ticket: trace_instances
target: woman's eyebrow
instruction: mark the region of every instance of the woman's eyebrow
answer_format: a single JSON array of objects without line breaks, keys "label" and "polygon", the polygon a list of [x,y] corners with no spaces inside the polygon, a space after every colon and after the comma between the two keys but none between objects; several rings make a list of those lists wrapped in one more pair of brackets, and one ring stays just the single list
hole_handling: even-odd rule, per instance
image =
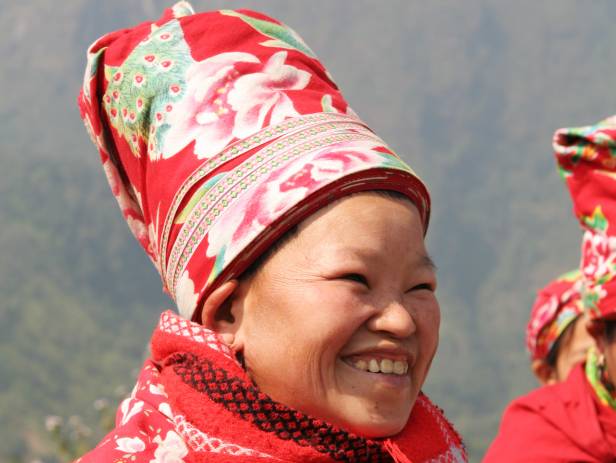
[{"label": "woman's eyebrow", "polygon": [[[375,249],[367,250],[360,247],[350,246],[340,249],[335,249],[334,252],[338,254],[334,260],[338,261],[343,260],[348,260],[354,258],[378,258],[382,255],[379,249]],[[413,261],[414,266],[418,268],[427,268],[432,271],[437,271],[437,267],[430,255],[424,252],[418,253]]]}]

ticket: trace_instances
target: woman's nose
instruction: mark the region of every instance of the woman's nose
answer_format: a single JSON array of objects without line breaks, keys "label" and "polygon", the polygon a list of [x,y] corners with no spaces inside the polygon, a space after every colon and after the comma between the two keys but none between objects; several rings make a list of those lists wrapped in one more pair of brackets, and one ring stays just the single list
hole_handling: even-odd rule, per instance
[{"label": "woman's nose", "polygon": [[408,337],[414,333],[416,329],[415,321],[409,309],[398,301],[392,301],[382,307],[375,309],[376,313],[368,320],[367,327],[371,330],[377,332],[383,332],[398,338],[404,338]]}]

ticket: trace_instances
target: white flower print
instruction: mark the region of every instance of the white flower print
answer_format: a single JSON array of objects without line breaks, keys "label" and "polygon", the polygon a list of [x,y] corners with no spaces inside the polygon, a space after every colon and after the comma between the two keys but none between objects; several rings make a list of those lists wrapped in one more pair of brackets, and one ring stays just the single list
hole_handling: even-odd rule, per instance
[{"label": "white flower print", "polygon": [[229,93],[228,101],[232,109],[237,112],[233,131],[233,135],[238,138],[245,138],[255,133],[262,128],[266,116],[271,110],[271,117],[270,124],[275,124],[282,121],[287,117],[298,115],[291,100],[284,91],[289,90],[299,90],[305,88],[310,79],[310,74],[285,63],[287,52],[281,51],[271,56],[261,72],[245,75],[239,78]]},{"label": "white flower print", "polygon": [[158,410],[169,419],[173,420],[174,417],[170,407],[168,403],[163,402],[159,405]]},{"label": "white flower print", "polygon": [[183,458],[188,454],[188,449],[180,436],[173,431],[169,431],[163,441],[160,436],[156,436],[153,440],[154,443],[158,444],[154,454],[154,459],[150,460],[150,463],[182,463],[184,462]]},{"label": "white flower print", "polygon": [[616,238],[611,236],[597,233],[586,232],[583,241],[583,250],[582,269],[587,278],[596,280],[613,274],[614,262],[616,255]]},{"label": "white flower print", "polygon": [[198,298],[198,294],[195,290],[194,282],[190,277],[188,272],[186,269],[176,283],[175,292],[176,303],[180,314],[189,320],[196,306]]},{"label": "white flower print", "polygon": [[125,437],[121,438],[116,438],[116,449],[121,451],[125,453],[137,453],[145,450],[145,443],[138,437],[131,438],[129,437]]},{"label": "white flower print", "polygon": [[121,410],[122,416],[121,425],[125,425],[132,417],[139,413],[143,409],[144,405],[144,401],[135,401],[129,398],[124,400],[121,405]]},{"label": "white flower print", "polygon": [[158,384],[152,383],[154,384],[150,384],[149,389],[150,393],[154,395],[160,395],[166,397],[167,397],[164,386],[163,384]]}]

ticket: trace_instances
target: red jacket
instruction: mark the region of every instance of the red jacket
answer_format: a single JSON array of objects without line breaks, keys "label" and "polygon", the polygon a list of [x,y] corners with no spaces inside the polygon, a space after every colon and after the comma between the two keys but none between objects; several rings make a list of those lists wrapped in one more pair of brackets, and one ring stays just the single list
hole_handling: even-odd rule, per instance
[{"label": "red jacket", "polygon": [[574,368],[565,382],[540,388],[512,402],[504,413],[498,434],[482,461],[486,463],[534,462],[538,463],[577,462],[616,462],[616,411],[599,403],[597,396],[587,381],[583,365]]}]

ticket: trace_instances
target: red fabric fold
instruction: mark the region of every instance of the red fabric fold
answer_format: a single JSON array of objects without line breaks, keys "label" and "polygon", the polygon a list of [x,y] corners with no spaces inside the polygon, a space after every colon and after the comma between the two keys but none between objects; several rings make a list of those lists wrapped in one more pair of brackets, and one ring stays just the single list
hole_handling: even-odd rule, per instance
[{"label": "red fabric fold", "polygon": [[503,463],[526,462],[548,463],[575,462],[616,462],[616,411],[600,404],[586,378],[582,364],[574,368],[565,382],[540,388],[514,401],[505,411],[498,434],[484,458],[483,463]]}]

